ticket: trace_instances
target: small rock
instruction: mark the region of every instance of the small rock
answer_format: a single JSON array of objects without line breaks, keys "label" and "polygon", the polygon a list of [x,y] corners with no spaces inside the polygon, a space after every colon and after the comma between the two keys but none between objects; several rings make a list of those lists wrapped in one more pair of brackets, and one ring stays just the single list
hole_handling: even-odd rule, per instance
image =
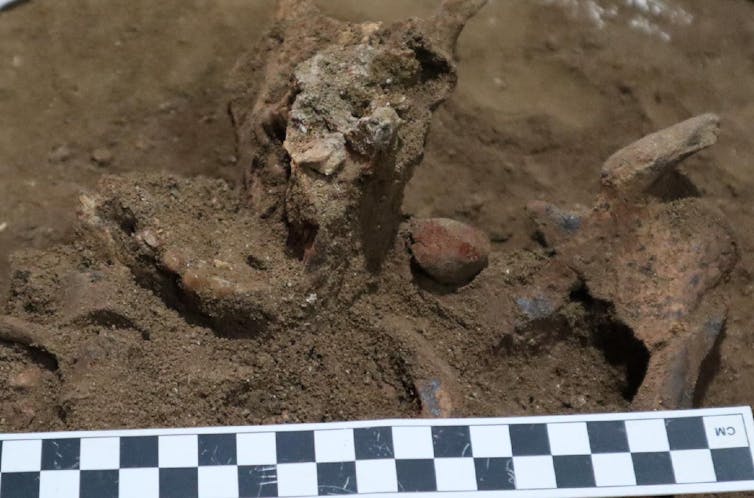
[{"label": "small rock", "polygon": [[487,266],[490,249],[490,243],[488,237],[480,230],[455,220],[443,218],[430,218],[414,221],[410,229],[412,242],[410,248],[415,261],[421,269],[438,282],[454,285],[467,283]]},{"label": "small rock", "polygon": [[92,151],[91,157],[94,162],[100,166],[107,166],[112,162],[113,158],[113,154],[109,149],[105,148],[97,148]]},{"label": "small rock", "polygon": [[213,265],[215,268],[222,269],[233,270],[233,266],[229,263],[225,261],[217,259],[213,259]]},{"label": "small rock", "polygon": [[399,127],[403,122],[393,108],[384,106],[377,108],[371,114],[360,119],[355,128],[348,136],[349,145],[355,150],[362,154],[369,155],[386,150],[393,144]]},{"label": "small rock", "polygon": [[68,146],[64,144],[53,148],[48,157],[49,162],[54,163],[61,163],[65,162],[71,158],[73,154],[72,150]]},{"label": "small rock", "polygon": [[521,312],[529,319],[533,320],[545,318],[549,316],[556,311],[557,307],[555,303],[546,297],[540,296],[535,296],[533,297],[519,297],[515,300]]},{"label": "small rock", "polygon": [[10,378],[8,383],[10,387],[21,390],[28,390],[40,385],[42,378],[42,373],[40,369],[34,366],[26,368],[16,375]]},{"label": "small rock", "polygon": [[420,399],[421,407],[421,415],[426,418],[447,418],[452,415],[453,405],[449,393],[440,380],[435,377],[430,379],[420,379],[415,382],[415,387]]},{"label": "small rock", "polygon": [[345,160],[346,156],[345,143],[345,139],[343,135],[339,133],[332,133],[327,136],[316,139],[310,142],[301,143],[286,141],[285,146],[290,155],[292,160],[299,166],[308,167],[324,175],[329,176],[336,172]]},{"label": "small rock", "polygon": [[14,420],[13,424],[20,427],[27,427],[33,422],[37,415],[36,411],[32,404],[32,400],[22,400],[11,407]]},{"label": "small rock", "polygon": [[570,406],[574,408],[580,408],[584,407],[587,403],[587,398],[582,394],[578,395],[576,395],[571,397],[569,401]]},{"label": "small rock", "polygon": [[159,240],[155,234],[151,230],[145,229],[137,234],[137,238],[141,240],[148,246],[155,249],[161,246],[161,244]]},{"label": "small rock", "polygon": [[275,362],[273,356],[265,352],[261,352],[256,355],[255,364],[258,368],[262,370],[266,370],[272,368]]}]

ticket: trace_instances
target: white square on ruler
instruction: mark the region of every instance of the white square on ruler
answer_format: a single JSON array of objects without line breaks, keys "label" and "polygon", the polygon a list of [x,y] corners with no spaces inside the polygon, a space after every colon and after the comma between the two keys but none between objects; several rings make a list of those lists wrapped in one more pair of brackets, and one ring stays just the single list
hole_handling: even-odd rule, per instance
[{"label": "white square on ruler", "polygon": [[316,463],[296,463],[294,464],[281,464],[277,465],[277,476],[278,496],[282,497],[289,496],[318,496],[318,483]]},{"label": "white square on ruler", "polygon": [[53,471],[44,471],[40,472],[40,477],[39,498],[79,497],[80,480],[79,477],[80,472],[77,470],[57,470]]},{"label": "white square on ruler", "polygon": [[507,425],[491,425],[481,426],[470,426],[470,437],[472,448],[472,453],[474,457],[488,458],[499,457],[508,457],[512,456],[512,451],[509,430]]},{"label": "white square on ruler", "polygon": [[117,436],[110,438],[82,438],[80,444],[80,470],[110,470],[119,468],[120,458],[120,440]]},{"label": "white square on ruler", "polygon": [[597,487],[618,486],[631,486],[636,485],[636,481],[632,458],[630,453],[608,453],[604,454],[592,454],[592,461],[595,478],[595,483]]},{"label": "white square on ruler", "polygon": [[121,469],[119,472],[119,498],[159,498],[159,468],[134,468],[132,469]]},{"label": "white square on ruler", "polygon": [[2,452],[2,459],[0,472],[20,472],[31,471],[36,472],[41,470],[42,440],[15,440],[9,441],[3,441]]},{"label": "white square on ruler", "polygon": [[315,450],[315,458],[317,462],[346,462],[355,460],[355,449],[353,429],[339,429],[337,430],[319,430],[314,432]]},{"label": "white square on ruler", "polygon": [[671,452],[671,458],[674,472],[677,483],[691,483],[716,482],[716,476],[710,450],[703,449],[701,450],[677,450]]},{"label": "white square on ruler", "polygon": [[574,423],[555,423],[547,424],[551,453],[553,455],[587,455],[591,453],[589,438],[586,423],[582,422]]},{"label": "white square on ruler", "polygon": [[276,439],[275,433],[269,432],[264,433],[247,433],[237,434],[237,465],[273,465],[277,463]]},{"label": "white square on ruler", "polygon": [[222,498],[235,497],[239,496],[238,475],[238,469],[236,465],[230,466],[202,466],[198,468],[198,496],[201,498]]},{"label": "white square on ruler", "polygon": [[513,457],[513,463],[516,489],[552,489],[557,487],[553,461],[552,456],[527,456],[523,457]]},{"label": "white square on ruler", "polygon": [[475,466],[473,458],[438,458],[434,460],[435,468],[437,491],[475,491],[477,487]]},{"label": "white square on ruler", "polygon": [[651,419],[649,420],[627,420],[625,424],[629,450],[634,453],[639,452],[661,452],[669,450],[669,444],[665,424],[663,419]]},{"label": "white square on ruler", "polygon": [[711,449],[742,447],[748,446],[748,442],[746,430],[744,424],[743,417],[739,415],[727,415],[723,416],[712,416],[703,418],[708,444]]},{"label": "white square on ruler", "polygon": [[193,467],[198,466],[198,436],[194,435],[171,435],[169,436],[159,436],[158,443],[159,467],[164,468]]},{"label": "white square on ruler", "polygon": [[418,427],[408,426],[406,427],[393,427],[392,429],[394,450],[396,459],[425,459],[434,457],[434,450],[432,436],[430,427]]},{"label": "white square on ruler", "polygon": [[355,464],[357,485],[359,494],[370,493],[378,493],[397,492],[398,489],[396,468],[395,461],[391,459],[381,459],[377,460],[358,460]]}]

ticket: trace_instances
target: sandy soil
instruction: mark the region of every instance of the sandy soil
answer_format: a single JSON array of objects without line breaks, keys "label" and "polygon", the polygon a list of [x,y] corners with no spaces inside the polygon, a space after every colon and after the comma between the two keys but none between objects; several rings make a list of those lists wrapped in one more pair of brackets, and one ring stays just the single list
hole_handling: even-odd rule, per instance
[{"label": "sandy soil", "polygon": [[[460,82],[455,94],[435,113],[425,159],[410,184],[403,211],[416,216],[446,216],[472,223],[491,235],[494,259],[525,269],[538,249],[523,207],[528,200],[543,199],[562,204],[589,204],[598,187],[600,165],[612,152],[644,134],[709,110],[723,117],[719,144],[686,162],[681,169],[691,193],[724,213],[735,231],[741,259],[723,287],[730,308],[724,340],[706,370],[699,406],[754,404],[754,136],[754,3],[747,0],[665,0],[669,10],[645,13],[628,2],[513,1],[493,0],[467,27],[460,40]],[[9,255],[22,248],[46,248],[72,240],[78,194],[91,190],[103,174],[159,171],[224,179],[233,184],[240,180],[232,128],[227,115],[226,77],[239,54],[253,47],[270,21],[272,1],[33,0],[0,14],[0,289],[6,294],[10,286]],[[166,409],[119,412],[116,406],[61,415],[45,398],[61,380],[47,370],[22,415],[0,419],[0,428],[17,430],[176,424],[315,420],[416,414],[410,394],[389,392],[379,399],[367,397],[355,386],[330,401],[347,403],[338,409],[321,405],[327,397],[290,394],[286,401],[272,400],[303,375],[313,366],[334,374],[341,368],[337,347],[315,353],[305,338],[288,350],[279,342],[276,359],[220,341],[201,347],[204,336],[198,326],[179,339],[166,339],[159,348],[186,348],[186,356],[210,366],[221,356],[236,383],[218,396],[204,392],[198,412],[186,417],[187,400],[170,401]],[[562,375],[570,385],[555,384],[572,346],[561,341],[537,366],[524,356],[488,361],[480,371],[480,395],[497,402],[468,402],[464,415],[495,415],[626,408],[614,369],[596,357],[585,361],[587,371]],[[430,13],[435,1],[320,1],[325,12],[349,20],[392,20]],[[379,337],[360,340],[349,350],[375,360],[370,366],[356,365],[375,382],[381,374],[388,390],[401,385],[401,361],[381,356]],[[0,385],[30,364],[50,362],[15,346],[0,344]],[[239,380],[253,371],[275,370],[275,364],[308,354],[312,363],[280,375],[262,374],[253,390]],[[123,347],[110,364],[130,361],[139,338],[124,336],[112,339]],[[149,385],[162,381],[151,370],[110,369],[111,377],[132,375]],[[585,5],[616,6],[615,15],[593,16]],[[462,344],[463,323],[447,327]],[[154,396],[140,401],[157,405],[163,401]],[[430,332],[427,339],[442,341],[441,334]],[[152,351],[155,364],[160,362],[160,350]],[[420,316],[411,326],[422,328]],[[200,389],[213,390],[211,381]]]}]

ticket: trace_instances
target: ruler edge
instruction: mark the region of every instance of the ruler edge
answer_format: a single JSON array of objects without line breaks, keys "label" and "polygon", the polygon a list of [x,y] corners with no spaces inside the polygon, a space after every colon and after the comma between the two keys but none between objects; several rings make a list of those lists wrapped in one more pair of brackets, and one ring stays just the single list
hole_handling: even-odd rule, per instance
[{"label": "ruler edge", "polygon": [[0,441],[73,438],[126,437],[136,435],[145,436],[216,434],[239,433],[262,433],[300,431],[334,430],[394,426],[416,426],[421,427],[466,425],[471,426],[529,424],[544,424],[620,420],[640,420],[691,417],[700,417],[738,415],[743,417],[750,449],[754,447],[754,442],[749,435],[754,435],[754,423],[751,406],[740,406],[674,410],[666,410],[635,412],[589,413],[561,415],[544,415],[505,417],[463,418],[403,418],[324,422],[318,423],[297,423],[266,425],[230,426],[169,427],[138,429],[115,429],[45,432],[0,433]]},{"label": "ruler edge", "polygon": [[[179,428],[127,429],[0,434],[0,441],[37,440],[60,438],[92,438],[107,437],[187,435],[231,433],[265,433],[304,430],[334,430],[386,426],[400,426],[507,425],[525,423],[545,424],[613,420],[644,420],[674,418],[689,416],[699,417],[737,415],[743,418],[749,450],[754,461],[754,445],[749,435],[754,435],[754,420],[751,406],[734,406],[678,410],[670,410],[635,412],[591,413],[562,415],[437,419],[381,419],[357,421],[249,426],[226,426]],[[632,496],[625,493],[631,490],[646,496],[659,496],[673,494],[724,493],[754,490],[754,480],[743,481],[676,484],[623,486],[590,488],[526,489],[487,491],[474,491],[472,495],[487,498],[541,498],[545,495],[552,498],[577,498],[620,497]],[[466,491],[410,493],[417,498],[467,498],[471,492]],[[353,496],[360,498],[406,498],[406,493],[387,492],[383,493],[360,493]],[[295,498],[316,498],[306,496]]]}]

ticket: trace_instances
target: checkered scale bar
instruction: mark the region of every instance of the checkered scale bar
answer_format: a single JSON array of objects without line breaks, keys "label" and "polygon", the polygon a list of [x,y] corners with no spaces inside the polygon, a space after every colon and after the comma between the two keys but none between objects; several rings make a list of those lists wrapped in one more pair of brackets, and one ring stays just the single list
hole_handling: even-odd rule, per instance
[{"label": "checkered scale bar", "polygon": [[749,435],[754,428],[750,407],[664,412],[499,419],[432,420],[402,420],[278,426],[0,435],[0,498],[182,498],[301,497],[343,494],[380,497],[395,496],[439,497],[481,495],[492,497],[554,497],[659,495],[754,490],[754,469]]}]

